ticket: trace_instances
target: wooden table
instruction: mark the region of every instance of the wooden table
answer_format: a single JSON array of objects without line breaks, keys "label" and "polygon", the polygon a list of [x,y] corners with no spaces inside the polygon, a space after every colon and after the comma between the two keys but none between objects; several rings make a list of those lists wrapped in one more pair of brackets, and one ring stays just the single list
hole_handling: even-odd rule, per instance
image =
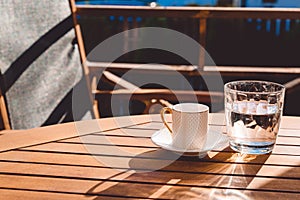
[{"label": "wooden table", "polygon": [[[14,132],[0,132],[0,199],[157,199],[225,199],[225,196],[229,199],[300,199],[300,117],[284,117],[276,146],[272,154],[258,156],[237,154],[227,147],[209,152],[205,158],[193,157],[186,157],[160,149],[151,142],[150,137],[153,133],[163,127],[159,115],[144,115],[138,116],[112,118],[74,123],[70,123]],[[222,114],[214,114],[210,116],[210,127],[221,132],[224,128],[224,119]]]}]

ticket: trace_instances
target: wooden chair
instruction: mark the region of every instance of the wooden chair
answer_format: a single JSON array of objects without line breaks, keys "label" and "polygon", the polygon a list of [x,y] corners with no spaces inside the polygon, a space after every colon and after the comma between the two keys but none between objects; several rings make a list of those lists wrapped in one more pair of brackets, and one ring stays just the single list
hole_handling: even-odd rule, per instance
[{"label": "wooden chair", "polygon": [[[175,103],[180,102],[197,102],[210,105],[214,104],[212,112],[221,111],[223,106],[224,98],[223,92],[217,91],[194,90],[172,89],[150,88],[140,88],[130,81],[116,75],[115,71],[119,71],[134,70],[135,63],[128,64],[122,63],[118,64],[113,62],[106,70],[102,71],[105,65],[101,67],[101,63],[92,63],[88,62],[87,65],[89,66],[90,72],[94,80],[92,91],[96,99],[105,100],[110,102],[113,96],[121,102],[130,100],[132,102],[139,101],[145,106],[141,106],[141,110],[138,114],[159,113],[161,106],[170,106]],[[152,76],[157,76],[157,74],[164,73],[168,76],[172,76],[173,70],[161,68],[162,69],[155,69],[150,66],[146,69],[136,69],[137,76],[141,75]],[[105,90],[97,88],[97,83],[100,77],[117,89],[111,90]],[[197,71],[194,68],[193,71],[182,71],[183,75],[190,72]],[[110,104],[105,107],[111,106]],[[119,66],[116,69],[115,66]],[[105,103],[102,100],[101,103]]]},{"label": "wooden chair", "polygon": [[[0,35],[0,66],[2,73],[0,103],[1,115],[5,129],[24,129],[57,123],[83,119],[89,119],[97,116],[97,110],[91,110],[92,98],[88,77],[88,72],[86,67],[81,65],[85,60],[85,56],[80,31],[78,26],[76,26],[76,17],[73,13],[75,6],[74,0],[45,0],[28,2],[28,1],[19,0],[13,3],[5,0],[0,0],[0,16],[1,20]],[[87,90],[86,104],[80,108],[78,116],[74,117],[72,102],[74,88],[83,88]]]},{"label": "wooden chair", "polygon": [[[132,80],[121,77],[117,74],[131,70],[138,72],[137,75],[142,74],[148,76],[165,73],[171,76],[175,72],[182,73],[182,77],[186,75],[191,77],[197,75],[201,78],[200,69],[195,66],[178,66],[166,67],[155,65],[149,65],[139,68],[140,64],[134,63],[113,63],[97,62],[92,62],[89,59],[86,63],[92,80],[91,85],[92,91],[96,99],[106,100],[103,102],[101,107],[105,107],[107,112],[112,105],[110,104],[103,106],[103,103],[107,102],[111,103],[111,97],[119,98],[121,103],[129,99],[132,101],[140,101],[145,105],[144,109],[139,113],[149,113],[151,107],[155,104],[159,104],[162,106],[170,106],[172,103],[188,101],[186,102],[195,101],[208,104],[218,104],[218,107],[222,107],[223,103],[223,92],[202,90],[187,90],[184,88],[175,88],[166,89],[148,88],[146,89],[138,86]],[[105,16],[111,9],[105,10],[100,9],[98,13],[97,11],[98,7],[92,8],[88,7],[76,6],[75,13],[81,18],[90,17],[94,15],[99,17],[103,11]],[[100,80],[110,84],[111,88],[107,89],[99,88],[97,84]],[[203,56],[205,56],[204,51],[200,51],[201,61]],[[114,51],[113,49],[119,49],[119,47],[114,47],[107,51]],[[124,25],[124,32],[128,26]],[[219,109],[213,109],[214,112]],[[130,113],[122,113],[126,115]],[[101,52],[99,52],[100,56]]]},{"label": "wooden chair", "polygon": [[[208,20],[213,19],[265,19],[269,20],[282,19],[298,20],[299,10],[291,9],[280,9],[266,8],[262,9],[250,8],[224,8],[202,7],[159,7],[153,8],[149,7],[129,6],[106,6],[84,5],[77,5],[76,13],[82,18],[87,20],[92,19],[90,23],[96,22],[99,23],[98,19],[103,19],[104,16],[110,19],[110,16],[115,16],[116,20],[120,15],[124,19],[129,18],[133,19],[129,24],[128,20],[123,20],[120,29],[127,30],[130,28],[137,28],[139,25],[136,19],[141,18],[157,17],[170,18],[186,18],[199,26],[191,27],[202,47],[206,47],[208,24]],[[299,67],[291,67],[287,62],[285,66],[276,66],[272,67],[268,66],[212,66],[206,65],[205,56],[200,50],[198,66],[201,72],[200,76],[209,76],[213,77],[215,73],[220,73],[225,83],[226,82],[239,79],[243,79],[254,80],[252,79],[275,81],[287,85],[287,103],[291,99],[296,103],[294,96],[297,96],[297,92],[299,88],[299,83],[298,79],[300,72]],[[128,84],[123,85],[124,81],[118,81],[117,73],[112,75],[104,75],[108,82],[115,84],[121,83],[122,90],[116,91],[107,91],[99,90],[94,87],[93,92],[103,98],[109,92],[113,95],[119,95],[121,99],[124,96],[132,95],[132,99],[136,98],[140,99],[143,98],[149,102],[150,98],[154,96],[161,97],[157,90],[148,91],[138,89],[138,92],[132,92],[132,85]],[[110,73],[122,70],[124,71],[133,69],[136,64],[128,63],[115,63],[108,68],[100,59],[98,63],[89,62],[88,65],[91,72],[97,74],[98,70],[101,74],[104,68]],[[183,73],[194,76],[195,74],[194,66],[171,66],[175,70],[182,70]],[[167,73],[164,69],[150,68],[144,69],[145,73],[153,72],[162,73]],[[200,92],[198,97],[207,100],[208,96]],[[299,108],[296,112],[292,102],[291,110],[299,116]],[[217,96],[216,100],[222,100],[221,93]],[[294,93],[292,97],[288,97],[290,92]],[[99,28],[98,31],[104,30]],[[168,97],[173,95],[165,95]],[[165,94],[169,91],[164,91]]]}]

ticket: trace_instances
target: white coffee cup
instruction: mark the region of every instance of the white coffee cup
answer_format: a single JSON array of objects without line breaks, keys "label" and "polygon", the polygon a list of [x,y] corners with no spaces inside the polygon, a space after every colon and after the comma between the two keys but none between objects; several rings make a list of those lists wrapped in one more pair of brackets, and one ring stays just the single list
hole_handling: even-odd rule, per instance
[{"label": "white coffee cup", "polygon": [[[165,106],[161,111],[161,117],[165,126],[166,126],[172,136],[172,145],[177,148],[188,150],[203,149],[205,146],[207,138],[208,124],[208,119],[209,107],[205,105],[196,103],[182,103],[174,105],[170,108]],[[168,112],[172,114],[172,129],[168,124],[165,118],[165,113]]]}]

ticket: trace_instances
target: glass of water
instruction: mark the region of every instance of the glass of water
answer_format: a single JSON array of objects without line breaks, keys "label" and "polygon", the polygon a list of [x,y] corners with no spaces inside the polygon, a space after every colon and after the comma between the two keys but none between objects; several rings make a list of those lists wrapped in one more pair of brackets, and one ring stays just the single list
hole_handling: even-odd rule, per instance
[{"label": "glass of water", "polygon": [[246,80],[244,81],[236,81],[227,83],[224,87],[225,93],[225,110],[227,133],[229,137],[230,147],[237,152],[248,154],[265,154],[271,152],[275,144],[280,125],[283,107],[285,90],[284,86],[279,84],[265,81],[258,81]]}]

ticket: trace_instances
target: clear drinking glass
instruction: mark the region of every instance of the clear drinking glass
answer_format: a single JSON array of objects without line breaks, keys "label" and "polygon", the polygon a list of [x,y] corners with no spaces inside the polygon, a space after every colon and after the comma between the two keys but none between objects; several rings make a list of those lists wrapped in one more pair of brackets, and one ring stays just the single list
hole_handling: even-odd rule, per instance
[{"label": "clear drinking glass", "polygon": [[285,90],[284,86],[279,84],[265,81],[256,81],[249,80],[245,81],[236,81],[227,83],[224,87],[225,93],[225,110],[227,133],[229,137],[230,147],[237,152],[248,154],[265,154],[272,151],[278,134],[283,108]]}]

